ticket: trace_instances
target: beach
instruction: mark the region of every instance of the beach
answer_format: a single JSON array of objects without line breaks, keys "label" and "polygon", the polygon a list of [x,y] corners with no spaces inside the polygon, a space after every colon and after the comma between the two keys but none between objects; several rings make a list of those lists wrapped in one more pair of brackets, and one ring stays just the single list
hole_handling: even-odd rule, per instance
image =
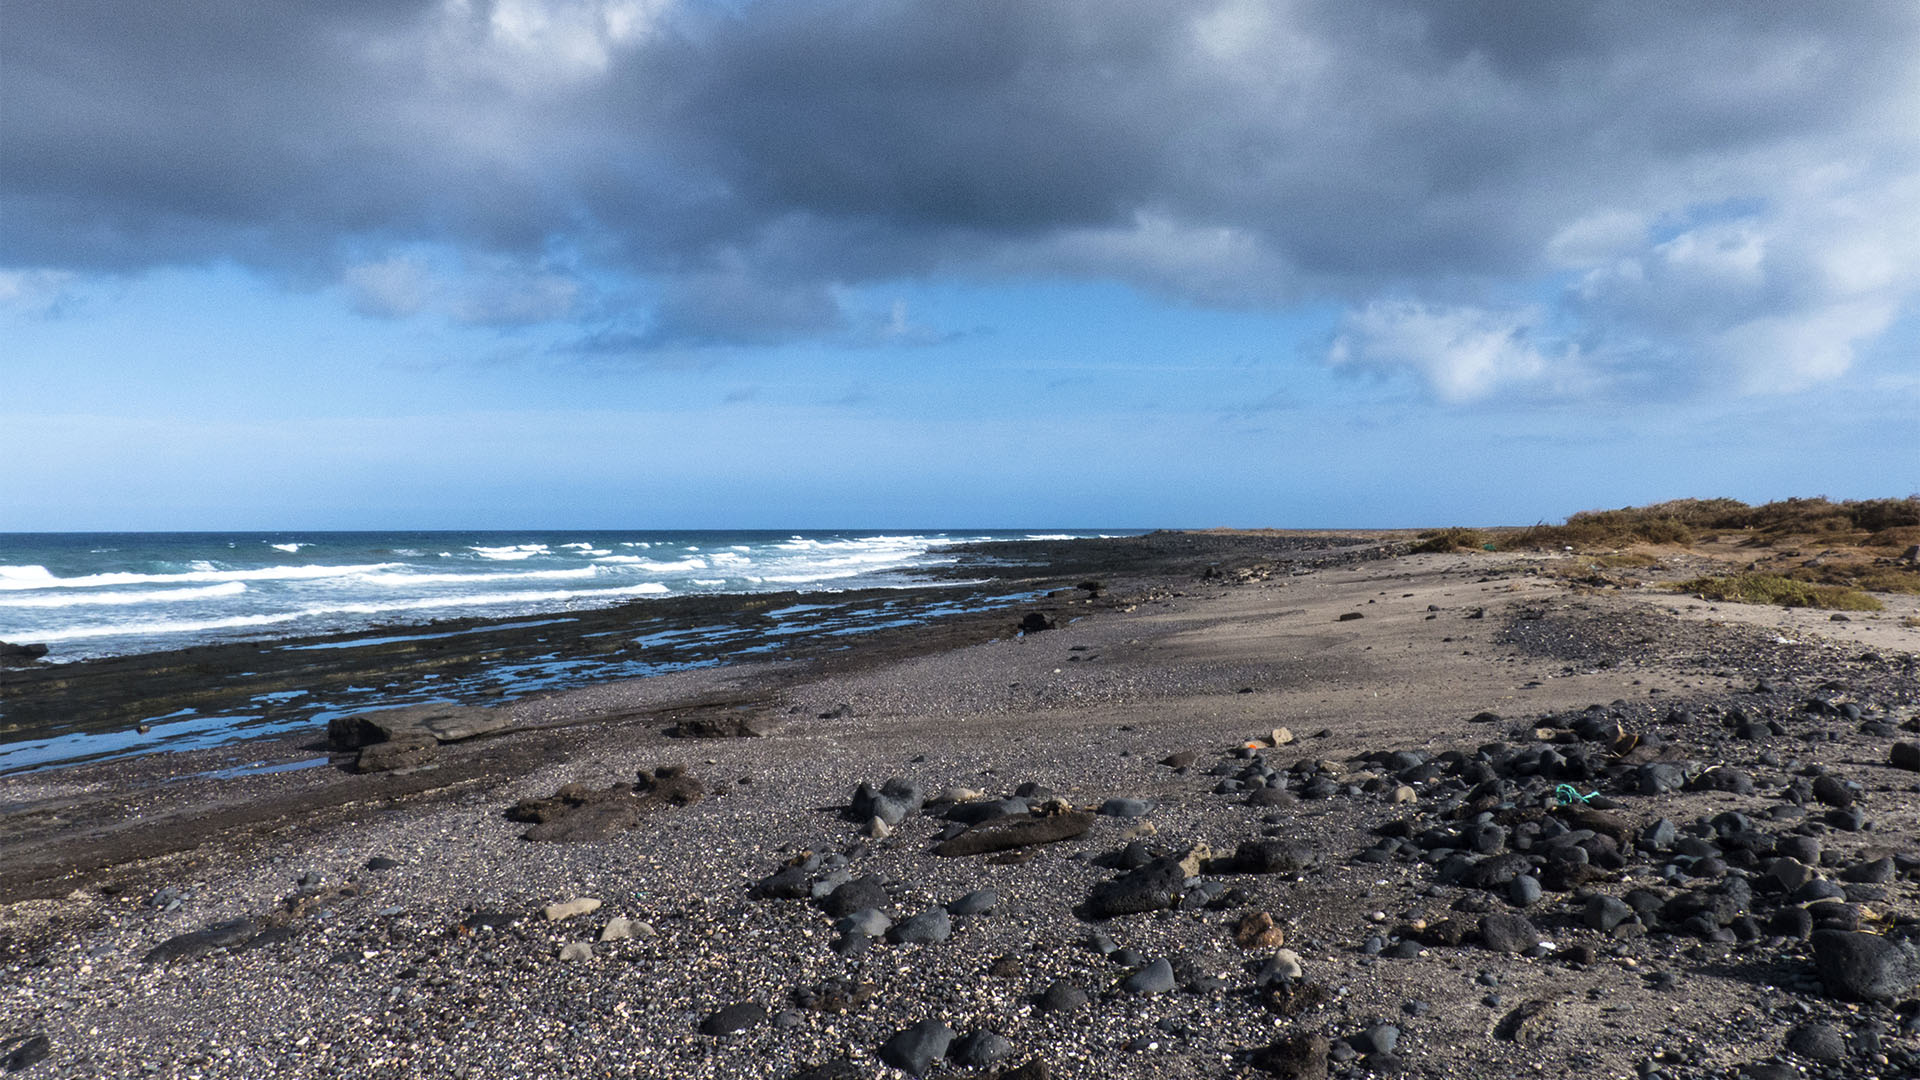
[{"label": "beach", "polygon": [[[1909,945],[1920,919],[1920,774],[1897,764],[1920,724],[1912,595],[1837,622],[1826,612],[1710,603],[1661,586],[1689,575],[1686,555],[1628,584],[1572,571],[1574,555],[1469,551],[1408,555],[1405,534],[1211,533],[1035,543],[1032,561],[995,578],[996,603],[781,653],[531,694],[493,707],[485,734],[423,746],[410,765],[359,771],[373,757],[317,726],[260,740],[1,777],[0,1047],[32,1075],[836,1077],[1694,1076],[1901,1075],[1917,1067]],[[501,643],[482,632],[452,639],[471,660]],[[100,684],[138,684],[103,662]]]}]

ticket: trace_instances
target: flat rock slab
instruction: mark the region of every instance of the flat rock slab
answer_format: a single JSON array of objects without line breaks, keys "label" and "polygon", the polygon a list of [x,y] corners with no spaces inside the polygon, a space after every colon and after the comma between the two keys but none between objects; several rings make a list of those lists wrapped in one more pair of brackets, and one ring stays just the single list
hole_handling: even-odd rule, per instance
[{"label": "flat rock slab", "polygon": [[1094,815],[1076,811],[1039,817],[1019,818],[1004,818],[976,825],[944,842],[935,849],[935,854],[947,857],[958,857],[995,852],[1026,846],[1060,841],[1084,835],[1093,827]]},{"label": "flat rock slab", "polygon": [[244,945],[258,935],[259,927],[253,920],[244,918],[212,925],[201,930],[174,936],[156,946],[142,957],[142,964],[167,963],[199,955],[219,949],[232,948]]},{"label": "flat rock slab", "polygon": [[406,743],[453,742],[503,730],[510,726],[510,718],[504,710],[481,707],[430,704],[401,707],[332,718],[328,726],[329,741],[338,749],[356,749],[370,745],[389,742]]},{"label": "flat rock slab", "polygon": [[683,718],[666,732],[671,738],[761,738],[774,734],[784,725],[781,719],[770,714],[749,712],[745,713]]},{"label": "flat rock slab", "polygon": [[590,841],[607,839],[636,826],[645,816],[665,806],[686,806],[700,801],[706,795],[705,785],[678,767],[664,767],[651,773],[643,772],[635,785],[616,784],[600,790],[581,783],[566,783],[552,797],[521,800],[505,812],[508,819],[533,824],[522,838],[534,841]]}]

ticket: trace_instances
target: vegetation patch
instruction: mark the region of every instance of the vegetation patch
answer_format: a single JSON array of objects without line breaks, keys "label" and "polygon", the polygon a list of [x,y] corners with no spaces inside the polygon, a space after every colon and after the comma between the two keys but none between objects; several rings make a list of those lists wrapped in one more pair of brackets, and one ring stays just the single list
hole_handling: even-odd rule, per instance
[{"label": "vegetation patch", "polygon": [[1585,556],[1580,561],[1584,564],[1596,569],[1629,569],[1654,567],[1660,565],[1660,560],[1651,554],[1642,552],[1624,552],[1620,553]]},{"label": "vegetation patch", "polygon": [[1884,609],[1881,601],[1857,589],[1841,586],[1821,585],[1776,575],[1758,574],[1742,574],[1733,576],[1701,577],[1674,585],[1675,590],[1699,595],[1713,601],[1765,604],[1787,607],[1803,607],[1830,610],[1875,611]]},{"label": "vegetation patch", "polygon": [[1489,541],[1487,536],[1478,530],[1454,527],[1422,533],[1410,550],[1415,553],[1434,552],[1449,552],[1459,550],[1477,550],[1483,548]]},{"label": "vegetation patch", "polygon": [[1920,594],[1920,571],[1866,562],[1831,562],[1814,565],[1804,565],[1786,571],[1781,575],[1795,580],[1826,585],[1835,585],[1873,592]]}]

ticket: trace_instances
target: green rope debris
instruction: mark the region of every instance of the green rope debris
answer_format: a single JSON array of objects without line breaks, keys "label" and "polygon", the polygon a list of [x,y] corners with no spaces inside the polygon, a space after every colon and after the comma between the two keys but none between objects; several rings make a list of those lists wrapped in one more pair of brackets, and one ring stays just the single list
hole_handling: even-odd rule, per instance
[{"label": "green rope debris", "polygon": [[1555,790],[1555,796],[1559,804],[1563,806],[1570,805],[1576,802],[1583,804],[1600,794],[1597,790],[1583,795],[1572,785],[1562,783]]}]

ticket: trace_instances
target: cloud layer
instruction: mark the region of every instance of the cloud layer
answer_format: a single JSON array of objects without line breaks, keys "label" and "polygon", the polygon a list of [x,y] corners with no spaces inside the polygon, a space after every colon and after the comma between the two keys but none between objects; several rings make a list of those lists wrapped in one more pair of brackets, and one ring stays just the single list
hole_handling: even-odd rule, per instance
[{"label": "cloud layer", "polygon": [[[845,287],[909,277],[1113,279],[1182,303],[1260,308],[1330,300],[1349,310],[1330,360],[1411,375],[1448,402],[1507,392],[1645,392],[1650,386],[1786,392],[1835,377],[1920,294],[1920,8],[1900,0],[1839,5],[1666,3],[1596,5],[1334,0],[992,0],[964,5],[831,0],[728,4],[677,0],[179,0],[166,4],[74,0],[8,6],[0,51],[0,260],[25,282],[230,259],[302,284],[339,283],[357,310],[397,318],[432,310],[474,323],[579,322],[598,340],[636,349],[844,338],[869,317],[847,307]],[[610,281],[635,283],[650,299],[641,315],[611,315],[594,294]]]}]

